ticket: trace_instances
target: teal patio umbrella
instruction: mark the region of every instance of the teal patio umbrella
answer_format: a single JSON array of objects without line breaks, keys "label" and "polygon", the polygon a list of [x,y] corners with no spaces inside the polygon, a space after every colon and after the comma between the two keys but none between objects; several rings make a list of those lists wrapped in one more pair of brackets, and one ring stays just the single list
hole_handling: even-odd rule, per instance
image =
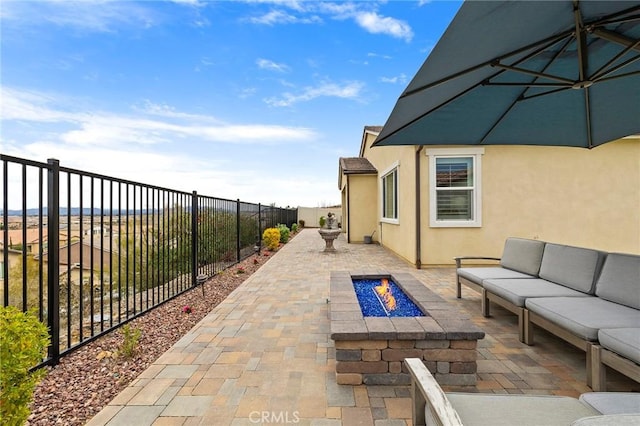
[{"label": "teal patio umbrella", "polygon": [[640,1],[465,1],[440,40],[398,100],[374,146],[401,145],[535,145],[568,146],[592,148],[607,142],[640,132]]}]

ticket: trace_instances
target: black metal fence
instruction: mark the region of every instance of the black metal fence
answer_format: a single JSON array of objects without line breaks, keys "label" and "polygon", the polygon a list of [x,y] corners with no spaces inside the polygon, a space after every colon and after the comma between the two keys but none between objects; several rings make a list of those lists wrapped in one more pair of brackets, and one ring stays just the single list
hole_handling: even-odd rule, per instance
[{"label": "black metal fence", "polygon": [[[200,195],[196,191],[189,193],[62,167],[56,159],[43,163],[0,154],[2,165],[2,239],[0,265],[0,290],[3,306],[13,305],[25,310],[32,310],[49,326],[51,341],[47,358],[42,364],[55,363],[66,353],[120,326],[143,313],[171,299],[259,250],[263,230],[278,224],[292,225],[297,222],[297,209],[282,208]],[[13,204],[20,200],[20,208],[9,211],[9,199]]]}]

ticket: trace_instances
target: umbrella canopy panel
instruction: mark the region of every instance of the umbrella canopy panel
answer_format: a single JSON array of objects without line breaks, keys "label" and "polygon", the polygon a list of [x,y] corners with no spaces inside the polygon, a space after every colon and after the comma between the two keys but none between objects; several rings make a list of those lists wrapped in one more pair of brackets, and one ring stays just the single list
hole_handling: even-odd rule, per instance
[{"label": "umbrella canopy panel", "polygon": [[464,4],[432,52],[396,104],[375,145],[400,145],[513,144],[593,147],[640,131],[640,3],[625,1],[519,1],[513,2],[471,1]]}]

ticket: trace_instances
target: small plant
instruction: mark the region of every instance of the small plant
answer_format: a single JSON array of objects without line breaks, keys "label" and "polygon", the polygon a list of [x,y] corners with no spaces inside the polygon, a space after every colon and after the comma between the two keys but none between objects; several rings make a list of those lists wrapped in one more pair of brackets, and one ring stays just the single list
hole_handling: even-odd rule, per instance
[{"label": "small plant", "polygon": [[96,355],[96,359],[100,361],[107,362],[112,360],[115,358],[115,354],[111,351],[105,350],[103,350]]},{"label": "small plant", "polygon": [[25,313],[12,306],[7,307],[0,307],[0,371],[0,417],[5,425],[21,425],[25,423],[30,413],[29,406],[33,398],[33,392],[37,384],[47,372],[43,368],[30,373],[29,370],[41,361],[49,343],[48,328],[31,312]]},{"label": "small plant", "polygon": [[182,309],[182,312],[188,314],[192,313],[192,309],[189,305],[185,305]]},{"label": "small plant", "polygon": [[256,258],[253,259],[253,264],[256,265],[259,263],[258,259]]},{"label": "small plant", "polygon": [[263,237],[264,243],[268,250],[273,251],[277,250],[279,246],[280,240],[280,231],[276,228],[267,228],[263,233]]},{"label": "small plant", "polygon": [[123,325],[122,331],[124,338],[122,343],[117,353],[123,357],[123,358],[128,359],[132,358],[135,354],[137,352],[139,339],[141,335],[141,330],[136,328],[131,328],[129,324]]},{"label": "small plant", "polygon": [[245,269],[243,267],[239,267],[236,272],[238,273],[236,274],[243,274],[245,273]]},{"label": "small plant", "polygon": [[319,225],[321,228],[325,228],[324,227],[326,223],[326,220],[324,216],[320,216],[319,221]]},{"label": "small plant", "polygon": [[294,223],[293,223],[291,227],[291,232],[295,234],[296,233],[298,232],[298,224]]},{"label": "small plant", "polygon": [[300,227],[303,228],[305,227],[305,220],[302,220],[302,219],[298,221]]},{"label": "small plant", "polygon": [[288,227],[286,225],[282,224],[277,224],[276,227],[279,230],[280,234],[280,241],[278,242],[285,244],[288,242],[290,235],[290,231]]}]

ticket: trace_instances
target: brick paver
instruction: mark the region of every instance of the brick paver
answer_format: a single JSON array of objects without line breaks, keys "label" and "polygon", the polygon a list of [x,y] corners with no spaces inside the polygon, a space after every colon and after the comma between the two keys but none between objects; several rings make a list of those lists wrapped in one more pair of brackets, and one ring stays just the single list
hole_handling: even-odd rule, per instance
[{"label": "brick paver", "polygon": [[[378,245],[347,245],[342,235],[335,243],[336,253],[323,253],[324,243],[315,229],[302,231],[238,288],[96,416],[90,421],[89,425],[213,425],[299,424],[316,426],[351,425],[397,426],[410,424],[410,396],[408,386],[354,386],[337,384],[335,374],[335,345],[329,337],[328,299],[330,271],[348,271],[358,274],[407,272],[471,317],[475,324],[485,331],[486,337],[478,342],[477,385],[473,387],[445,387],[445,390],[477,392],[551,394],[575,396],[590,390],[585,384],[585,353],[545,332],[536,333],[536,346],[528,347],[517,340],[517,318],[499,307],[492,308],[493,319],[480,316],[480,296],[465,288],[462,300],[455,299],[454,272],[452,268],[417,269]],[[609,390],[638,390],[638,384],[612,372],[609,376]]]}]

